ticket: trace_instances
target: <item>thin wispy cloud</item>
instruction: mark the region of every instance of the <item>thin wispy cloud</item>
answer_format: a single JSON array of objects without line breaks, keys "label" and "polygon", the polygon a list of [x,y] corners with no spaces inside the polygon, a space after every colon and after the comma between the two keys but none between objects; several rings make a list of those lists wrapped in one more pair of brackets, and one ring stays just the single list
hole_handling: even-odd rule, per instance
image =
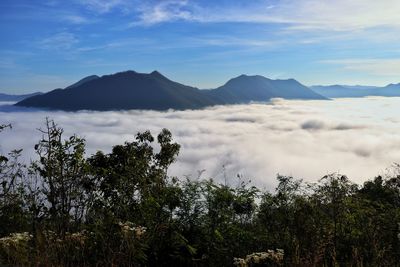
[{"label": "thin wispy cloud", "polygon": [[359,72],[366,73],[374,75],[389,76],[397,76],[400,72],[400,58],[392,58],[388,59],[338,59],[321,61],[324,63],[335,65],[341,68],[350,72]]},{"label": "thin wispy cloud", "polygon": [[101,50],[127,47],[132,48],[137,47],[141,47],[145,45],[149,47],[157,45],[152,41],[147,39],[141,38],[143,39],[133,38],[122,38],[124,39],[120,39],[106,42],[104,44],[100,44],[96,46],[82,46],[77,48],[75,52],[88,52]]},{"label": "thin wispy cloud", "polygon": [[240,38],[229,36],[220,35],[222,36],[205,36],[202,38],[192,39],[193,44],[201,45],[206,46],[219,46],[223,47],[228,46],[239,46],[252,47],[273,48],[282,45],[283,41],[273,40],[260,39]]},{"label": "thin wispy cloud", "polygon": [[98,19],[94,17],[89,18],[89,16],[87,16],[80,10],[76,8],[70,7],[63,7],[59,1],[51,1],[39,4],[31,3],[31,2],[18,5],[16,4],[16,12],[8,12],[1,15],[0,20],[9,20],[14,22],[17,21],[41,22],[46,21],[54,23],[65,23],[68,25],[77,25],[95,23]]},{"label": "thin wispy cloud", "polygon": [[38,46],[43,49],[58,50],[68,50],[75,46],[75,45],[79,43],[79,41],[77,37],[72,33],[68,32],[60,32],[44,39],[38,42]]},{"label": "thin wispy cloud", "polygon": [[77,0],[79,4],[83,5],[87,8],[92,11],[100,14],[104,14],[112,11],[116,9],[123,10],[121,11],[127,12],[129,12],[128,11],[127,7],[134,1],[114,0]]},{"label": "thin wispy cloud", "polygon": [[137,9],[141,12],[139,22],[146,25],[172,21],[180,19],[184,20],[207,23],[220,22],[274,23],[285,24],[292,30],[317,30],[350,31],[367,29],[377,27],[391,27],[400,28],[400,22],[398,16],[400,9],[400,2],[393,0],[382,1],[364,0],[358,0],[350,1],[342,0],[332,1],[310,0],[285,0],[281,1],[266,1],[236,2],[229,5],[216,3],[212,5],[202,5],[202,1],[170,1],[150,2]]},{"label": "thin wispy cloud", "polygon": [[91,23],[94,21],[89,19],[83,16],[75,14],[67,14],[62,16],[61,15],[61,19],[73,24],[78,24],[76,25],[83,24]]},{"label": "thin wispy cloud", "polygon": [[197,20],[194,16],[193,12],[196,6],[196,5],[185,0],[165,0],[167,1],[153,2],[151,0],[149,4],[145,2],[140,5],[139,6],[136,11],[140,13],[139,20],[134,22],[130,24],[131,26],[142,25],[151,25],[165,22],[169,22],[177,20],[183,20],[192,21]]}]

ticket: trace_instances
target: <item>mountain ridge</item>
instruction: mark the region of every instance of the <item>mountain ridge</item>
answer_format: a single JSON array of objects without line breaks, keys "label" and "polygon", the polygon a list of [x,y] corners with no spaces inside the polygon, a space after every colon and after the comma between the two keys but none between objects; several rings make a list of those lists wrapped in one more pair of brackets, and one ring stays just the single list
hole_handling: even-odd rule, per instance
[{"label": "mountain ridge", "polygon": [[26,99],[16,104],[20,106],[37,107],[66,110],[72,111],[85,109],[90,110],[114,110],[137,109],[152,109],[156,110],[201,108],[215,103],[206,96],[201,93],[199,89],[174,82],[157,72],[153,72],[149,74],[138,73],[134,71],[125,71],[109,75],[105,75],[95,79],[91,79],[79,85],[59,90],[59,88],[43,95]]},{"label": "mountain ridge", "polygon": [[309,88],[319,94],[329,98],[354,98],[370,96],[396,97],[400,97],[400,83],[395,84],[389,84],[385,86],[380,87],[376,86],[362,86],[358,85],[356,86],[340,85],[316,86],[312,86]]},{"label": "mountain ridge", "polygon": [[94,75],[88,76],[63,89],[56,89],[39,96],[34,96],[20,101],[15,105],[20,106],[66,110],[73,111],[85,109],[90,110],[110,110],[143,109],[161,110],[174,109],[180,110],[187,109],[197,109],[215,105],[248,103],[254,101],[266,101],[277,97],[291,99],[327,99],[293,79],[283,80],[272,80],[260,75],[249,76],[243,74],[228,81],[223,85],[215,89],[203,90],[176,82],[171,80],[156,70],[150,73],[141,73],[131,70],[100,76]]},{"label": "mountain ridge", "polygon": [[215,97],[225,104],[239,104],[254,101],[266,101],[272,98],[301,99],[326,99],[311,90],[294,79],[280,80],[273,80],[260,75],[243,75],[230,79],[223,85],[215,89],[209,90],[207,93],[212,96]]}]

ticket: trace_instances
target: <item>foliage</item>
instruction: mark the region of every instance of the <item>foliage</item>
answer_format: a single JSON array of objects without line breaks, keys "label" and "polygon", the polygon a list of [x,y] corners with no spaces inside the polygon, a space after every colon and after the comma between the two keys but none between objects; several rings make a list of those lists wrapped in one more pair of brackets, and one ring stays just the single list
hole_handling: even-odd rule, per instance
[{"label": "foliage", "polygon": [[[239,176],[237,185],[221,184],[210,179],[180,179],[168,176],[168,169],[178,155],[180,146],[173,142],[171,133],[165,129],[155,138],[148,132],[138,133],[133,141],[115,146],[108,154],[100,151],[89,157],[85,156],[85,140],[75,135],[63,138],[63,130],[50,120],[46,120],[42,138],[36,145],[37,158],[28,167],[18,161],[22,150],[15,150],[0,157],[0,265],[6,264],[14,266],[233,266],[350,266],[400,266],[400,165],[394,165],[388,176],[375,178],[360,185],[353,184],[345,175],[331,174],[314,183],[305,183],[292,177],[277,175],[278,185],[274,191],[266,191],[256,188]],[[0,126],[0,132],[11,126]]]},{"label": "foliage", "polygon": [[[26,211],[24,205],[24,195],[23,176],[25,167],[19,160],[22,150],[14,150],[5,155],[0,154],[0,237],[19,230],[25,230],[26,226]],[[6,125],[0,125],[0,132],[8,128],[12,128],[10,124]]]},{"label": "foliage", "polygon": [[74,135],[65,140],[62,139],[63,130],[57,126],[54,122],[47,119],[45,129],[40,131],[43,135],[42,139],[34,147],[39,158],[39,160],[32,162],[30,169],[31,173],[39,177],[41,187],[39,190],[42,195],[40,201],[36,206],[40,206],[44,214],[43,216],[47,223],[46,227],[54,231],[63,236],[72,230],[77,230],[83,218],[86,209],[85,204],[86,196],[83,189],[83,184],[88,174],[86,160],[84,157],[85,147],[85,140]]}]

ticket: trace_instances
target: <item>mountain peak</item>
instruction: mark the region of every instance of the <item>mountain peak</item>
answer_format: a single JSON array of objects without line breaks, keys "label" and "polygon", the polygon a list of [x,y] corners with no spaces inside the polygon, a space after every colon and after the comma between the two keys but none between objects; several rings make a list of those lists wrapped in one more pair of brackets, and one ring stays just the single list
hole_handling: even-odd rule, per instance
[{"label": "mountain peak", "polygon": [[153,71],[149,74],[154,75],[163,75],[161,73],[156,70]]},{"label": "mountain peak", "polygon": [[159,72],[156,70],[155,70],[149,74],[153,77],[165,79],[169,79],[167,78]]},{"label": "mountain peak", "polygon": [[166,77],[161,74],[161,73],[156,70],[155,70],[150,73],[140,73],[133,70],[128,70],[124,71],[109,75],[105,75],[108,76],[121,76],[119,75],[126,76],[149,76],[155,78],[162,78],[167,79]]},{"label": "mountain peak", "polygon": [[252,75],[242,74],[238,76],[230,80],[232,80],[236,79],[240,80],[244,79],[249,80],[272,80],[264,76],[260,75]]},{"label": "mountain peak", "polygon": [[123,74],[127,75],[134,74],[139,74],[139,73],[133,70],[125,70],[127,71],[123,71],[112,74],[107,75],[107,76],[118,75],[125,75]]},{"label": "mountain peak", "polygon": [[240,86],[244,86],[246,83],[246,86],[250,86],[255,83],[269,82],[271,80],[261,75],[252,75],[242,74],[238,76],[227,81],[225,85],[231,85]]},{"label": "mountain peak", "polygon": [[386,87],[385,85],[386,88],[391,87],[399,87],[400,85],[400,83],[394,84],[396,83],[392,83],[388,84]]},{"label": "mountain peak", "polygon": [[242,74],[239,76],[235,78],[250,78],[261,77],[266,78],[264,76],[258,75],[252,75]]}]

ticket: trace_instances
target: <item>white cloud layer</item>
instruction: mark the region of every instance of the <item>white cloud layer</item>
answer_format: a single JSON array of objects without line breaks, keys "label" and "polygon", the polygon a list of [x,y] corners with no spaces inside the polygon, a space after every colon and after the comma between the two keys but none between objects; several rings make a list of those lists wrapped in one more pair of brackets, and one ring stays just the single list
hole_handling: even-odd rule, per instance
[{"label": "white cloud layer", "polygon": [[0,109],[1,122],[13,124],[13,129],[1,133],[0,151],[4,153],[14,148],[25,148],[25,155],[33,155],[33,146],[40,138],[40,134],[36,129],[43,125],[45,117],[50,117],[65,129],[66,137],[74,133],[86,138],[89,156],[98,149],[108,152],[112,146],[133,139],[136,132],[148,129],[155,135],[164,127],[171,130],[176,141],[182,145],[178,161],[171,167],[170,174],[179,176],[188,175],[196,177],[198,171],[205,169],[204,177],[213,177],[222,181],[225,175],[235,183],[236,174],[240,174],[259,185],[271,188],[275,185],[275,177],[277,173],[303,178],[308,181],[315,181],[327,173],[338,172],[348,175],[354,181],[361,182],[383,173],[394,162],[400,162],[400,121],[397,117],[400,111],[400,98],[367,98],[365,99],[346,99],[331,101],[291,101],[277,100],[269,104],[257,104],[213,107],[203,110],[158,112],[150,111],[100,112],[80,112],[76,113],[58,112],[1,112],[7,108]]}]

